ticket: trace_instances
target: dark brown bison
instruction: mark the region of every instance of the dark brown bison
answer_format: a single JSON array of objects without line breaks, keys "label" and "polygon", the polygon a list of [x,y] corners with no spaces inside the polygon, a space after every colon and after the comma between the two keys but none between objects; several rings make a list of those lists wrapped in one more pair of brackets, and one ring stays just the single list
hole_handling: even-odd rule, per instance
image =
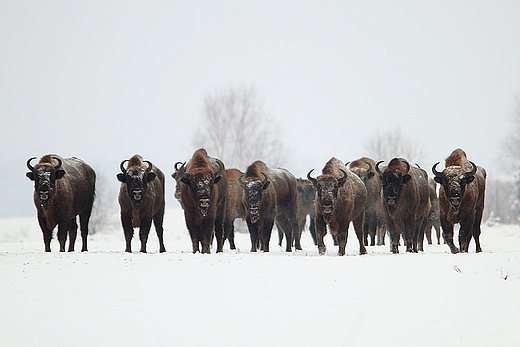
[{"label": "dark brown bison", "polygon": [[286,240],[286,252],[292,252],[292,238],[297,229],[297,196],[296,179],[290,172],[284,169],[279,169],[269,168],[261,161],[254,161],[247,169],[244,175],[239,180],[244,190],[244,203],[247,215],[246,220],[249,230],[252,244],[251,251],[255,253],[260,243],[260,249],[265,252],[269,252],[269,243],[274,222],[276,221],[277,225],[284,233]]},{"label": "dark brown bison", "polygon": [[440,244],[441,238],[440,213],[440,208],[437,193],[437,185],[434,179],[430,178],[429,180],[430,196],[431,207],[429,212],[426,226],[425,230],[425,234],[428,244],[432,244],[432,226],[435,230],[437,239],[437,244]]},{"label": "dark brown bison", "polygon": [[453,238],[453,234],[454,224],[460,223],[459,238],[460,252],[468,252],[469,245],[472,236],[476,244],[476,252],[482,252],[479,239],[481,231],[480,227],[484,208],[484,201],[486,177],[487,175],[485,169],[477,166],[468,160],[465,152],[461,149],[456,149],[445,161],[445,168],[441,173],[436,170],[437,163],[431,168],[435,176],[435,181],[440,184],[439,192],[440,220],[443,231],[443,238],[450,248],[452,253],[458,253],[459,249],[454,245]]},{"label": "dark brown bison", "polygon": [[[315,227],[315,190],[313,184],[308,180],[299,178],[297,181],[297,228],[295,235],[293,237],[293,243],[296,250],[301,250],[301,236],[306,224],[307,216],[310,218],[309,229],[310,233],[315,245],[317,245]],[[278,229],[279,237],[279,246],[282,246],[283,236],[284,235],[281,229]]]},{"label": "dark brown bison", "polygon": [[184,174],[186,168],[185,165],[187,163],[177,162],[174,165],[174,171],[171,176],[176,182],[175,190],[174,195],[175,199],[180,203],[182,208],[181,192],[181,188],[182,184],[181,179]]},{"label": "dark brown bison", "polygon": [[[165,248],[163,240],[163,222],[165,207],[165,184],[164,175],[161,170],[154,165],[149,161],[144,161],[140,155],[135,155],[128,160],[121,161],[120,167],[121,173],[117,174],[117,178],[121,183],[119,195],[118,199],[120,207],[120,216],[126,243],[126,252],[132,252],[131,247],[131,243],[134,232],[134,228],[139,228],[139,236],[141,244],[140,252],[146,253],[146,246],[152,222],[153,221],[160,245],[159,252],[165,252]],[[127,167],[123,166],[128,162]]]},{"label": "dark brown bison", "polygon": [[238,218],[245,219],[246,217],[246,212],[243,200],[244,191],[239,181],[239,179],[243,173],[236,169],[225,169],[225,175],[227,180],[226,203],[226,212],[224,222],[224,234],[230,245],[230,249],[235,250],[236,246],[234,240],[234,220]]},{"label": "dark brown bison", "polygon": [[338,159],[333,157],[326,164],[322,170],[322,174],[315,178],[311,177],[312,170],[307,174],[307,178],[312,182],[316,190],[316,210],[315,215],[316,235],[319,254],[323,255],[326,251],[326,247],[323,239],[327,232],[327,226],[328,224],[332,235],[335,236],[339,246],[338,255],[343,256],[345,252],[348,234],[349,225],[352,220],[359,243],[360,249],[360,254],[366,254],[366,249],[363,240],[363,233],[364,213],[367,196],[367,191],[365,186],[360,178],[349,170],[346,169],[344,164]]},{"label": "dark brown bison", "polygon": [[[378,179],[374,170],[375,162],[369,158],[364,157],[350,163],[349,169],[361,178],[367,189],[367,201],[365,206],[364,233],[364,242],[365,246],[369,246],[368,237],[370,234],[370,246],[374,246],[376,242],[376,232],[382,221],[379,220],[381,215],[382,203],[381,195],[382,185],[381,180]],[[379,243],[384,241],[378,240]]]},{"label": "dark brown bison", "polygon": [[430,209],[429,190],[427,173],[423,170],[419,168],[413,167],[404,159],[400,158],[393,158],[383,172],[378,168],[382,161],[378,162],[375,167],[376,171],[379,175],[382,182],[382,197],[387,227],[390,233],[391,243],[390,249],[392,253],[399,253],[398,247],[400,234],[404,236],[407,252],[416,252],[423,249],[417,248],[419,235],[424,233],[424,229],[428,213]]},{"label": "dark brown bison", "polygon": [[224,237],[223,224],[225,216],[225,207],[227,184],[227,180],[224,174],[225,168],[223,163],[219,160],[208,156],[206,150],[201,148],[195,151],[191,159],[188,163],[184,175],[180,178],[183,184],[181,188],[181,198],[184,211],[186,224],[192,241],[193,253],[200,252],[200,246],[202,246],[202,253],[211,253],[210,248],[214,236],[216,236],[217,242],[217,252],[223,252],[223,247]]},{"label": "dark brown bison", "polygon": [[95,184],[96,176],[94,170],[79,158],[62,158],[56,155],[45,155],[40,160],[34,167],[30,164],[36,157],[28,159],[27,164],[29,171],[26,175],[29,179],[35,182],[34,201],[37,211],[38,222],[42,230],[46,253],[51,251],[50,245],[52,237],[52,231],[58,225],[57,237],[59,241],[61,253],[65,251],[65,245],[68,232],[69,240],[69,246],[68,251],[74,251],[78,225],[75,217],[79,214],[82,243],[82,251],[87,251],[88,225],[92,209],[95,193]]}]

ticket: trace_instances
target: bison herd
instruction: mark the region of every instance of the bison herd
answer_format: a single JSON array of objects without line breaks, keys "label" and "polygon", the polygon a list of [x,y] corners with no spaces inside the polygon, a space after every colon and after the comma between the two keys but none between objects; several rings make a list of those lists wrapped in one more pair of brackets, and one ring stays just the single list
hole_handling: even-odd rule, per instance
[{"label": "bison herd", "polygon": [[[246,221],[251,239],[251,252],[261,251],[268,252],[272,229],[275,224],[279,232],[279,245],[285,237],[286,251],[301,250],[300,239],[307,217],[310,216],[310,231],[319,254],[326,254],[324,238],[329,229],[338,248],[338,255],[344,255],[351,221],[359,243],[359,254],[366,254],[366,246],[384,245],[386,231],[390,237],[390,251],[397,254],[402,240],[408,253],[422,251],[424,236],[431,244],[431,228],[437,229],[437,239],[440,244],[440,226],[444,241],[453,253],[468,252],[470,240],[474,239],[477,252],[481,252],[479,237],[484,205],[486,171],[468,160],[464,151],[456,148],[446,160],[444,171],[437,171],[438,162],[432,167],[433,179],[429,179],[426,171],[402,158],[395,158],[386,164],[364,157],[346,164],[334,157],[325,164],[320,175],[313,177],[314,168],[307,173],[307,180],[297,179],[288,170],[268,167],[263,161],[255,161],[243,172],[233,168],[227,169],[220,159],[209,157],[205,149],[198,149],[188,162],[175,162],[172,177],[176,181],[175,198],[181,203],[194,252],[210,253],[214,238],[217,242],[216,252],[222,252],[225,240],[235,250],[233,221],[238,218]],[[49,253],[53,229],[58,226],[57,236],[62,253],[69,236],[69,251],[73,251],[78,228],[77,219],[78,214],[82,240],[82,251],[87,251],[88,226],[95,194],[95,172],[89,165],[77,158],[62,158],[56,155],[45,155],[33,166],[34,157],[27,161],[27,177],[35,183],[34,198],[38,221],[43,233],[45,251]],[[117,178],[121,183],[119,194],[120,216],[126,243],[126,252],[132,252],[131,242],[135,228],[139,228],[140,252],[145,252],[152,221],[159,240],[159,252],[166,252],[163,237],[163,222],[165,207],[165,178],[163,172],[152,163],[138,155],[122,161]],[[458,248],[453,241],[455,224],[460,224]]]}]

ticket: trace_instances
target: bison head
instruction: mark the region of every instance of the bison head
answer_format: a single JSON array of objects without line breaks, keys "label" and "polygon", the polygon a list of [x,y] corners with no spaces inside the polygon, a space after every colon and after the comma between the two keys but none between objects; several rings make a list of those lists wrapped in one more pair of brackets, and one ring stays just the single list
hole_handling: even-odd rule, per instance
[{"label": "bison head", "polygon": [[[367,165],[367,168],[355,167],[351,168],[350,170],[360,178],[365,184],[366,185],[369,180],[375,175],[373,171],[373,167],[372,167],[371,163],[367,162],[364,163]],[[348,163],[344,165],[347,167]]]},{"label": "bison head", "polygon": [[219,170],[216,172],[210,169],[198,169],[191,173],[184,173],[180,180],[190,188],[191,194],[196,202],[199,211],[204,219],[207,216],[210,205],[213,190],[215,185],[221,180],[224,169],[223,163],[219,161]]},{"label": "bison head", "polygon": [[389,166],[382,173],[378,166],[384,161],[379,161],[376,165],[375,169],[379,175],[382,182],[383,192],[383,200],[386,204],[390,210],[395,209],[399,200],[402,189],[404,184],[408,183],[411,179],[411,175],[409,174],[410,166],[407,161],[401,161],[406,167],[404,171],[399,168],[395,166]]},{"label": "bison head", "polygon": [[58,157],[50,157],[58,162],[56,166],[50,163],[43,163],[41,162],[34,167],[30,164],[32,160],[37,158],[33,157],[27,160],[27,166],[30,171],[25,174],[31,180],[35,182],[35,191],[41,207],[47,208],[49,205],[55,190],[55,184],[56,180],[60,179],[65,175],[65,171],[61,169],[62,163],[61,159]]},{"label": "bison head", "polygon": [[[175,192],[174,193],[174,197],[179,201],[181,201],[181,179],[184,175],[186,169],[185,164],[186,163],[178,162],[174,164],[174,172],[171,176],[176,182]],[[180,167],[178,166],[181,165]]]},{"label": "bison head", "polygon": [[453,210],[458,210],[466,188],[466,185],[474,181],[477,168],[473,162],[470,162],[472,166],[472,170],[466,172],[461,166],[451,166],[447,168],[442,172],[438,172],[435,167],[440,163],[438,162],[432,167],[432,171],[435,175],[434,180],[438,183],[442,185],[445,194]]},{"label": "bison head", "polygon": [[263,179],[254,178],[250,178],[245,182],[242,174],[239,178],[239,182],[243,188],[245,193],[244,195],[245,199],[246,207],[250,217],[251,223],[255,223],[259,220],[260,214],[260,206],[262,198],[262,192],[269,186],[270,182],[265,174],[262,171]]},{"label": "bison head", "polygon": [[343,174],[343,176],[339,178],[329,175],[322,175],[317,178],[311,177],[311,174],[314,169],[307,174],[307,178],[312,182],[316,190],[317,196],[317,200],[319,208],[323,214],[324,218],[327,223],[331,220],[334,209],[337,199],[339,189],[343,186],[347,178],[347,174],[344,170],[340,169]]},{"label": "bison head", "polygon": [[152,163],[148,161],[144,161],[149,165],[146,169],[140,166],[132,166],[129,168],[125,169],[124,164],[129,160],[124,160],[120,165],[121,173],[117,174],[118,180],[126,185],[128,195],[134,208],[138,209],[142,203],[148,188],[148,183],[152,181],[156,178],[156,174],[152,170]]}]

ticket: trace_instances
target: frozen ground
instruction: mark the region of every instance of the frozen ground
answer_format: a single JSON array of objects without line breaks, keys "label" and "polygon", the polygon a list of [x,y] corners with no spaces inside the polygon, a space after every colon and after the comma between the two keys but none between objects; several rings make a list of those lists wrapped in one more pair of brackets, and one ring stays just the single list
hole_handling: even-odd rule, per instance
[{"label": "frozen ground", "polygon": [[[191,245],[180,209],[167,210],[165,242],[168,253],[158,254],[157,237],[152,229],[147,254],[125,253],[121,227],[115,223],[102,232],[89,237],[89,253],[59,253],[56,239],[52,245],[53,253],[44,254],[42,237],[35,218],[0,220],[0,346],[359,346],[520,346],[520,227],[484,225],[482,237],[483,253],[475,255],[473,243],[468,254],[449,255],[447,245],[427,245],[424,253],[392,255],[386,246],[368,247],[369,255],[359,256],[357,240],[351,228],[346,257],[338,257],[328,237],[328,255],[318,256],[307,231],[303,236],[304,251],[287,254],[275,244],[277,237],[273,234],[271,252],[251,254],[248,234],[237,234],[238,253],[230,251],[227,245],[223,254],[191,254]],[[137,238],[133,248],[139,250]]]}]

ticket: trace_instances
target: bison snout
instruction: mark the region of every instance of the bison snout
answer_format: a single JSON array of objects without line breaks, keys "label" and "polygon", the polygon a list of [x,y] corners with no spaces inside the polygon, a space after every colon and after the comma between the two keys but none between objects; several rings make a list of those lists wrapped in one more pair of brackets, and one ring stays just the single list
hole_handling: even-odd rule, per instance
[{"label": "bison snout", "polygon": [[205,209],[209,207],[210,203],[210,200],[208,199],[200,199],[199,201],[199,205],[201,208],[205,208]]},{"label": "bison snout", "polygon": [[334,208],[333,204],[324,204],[323,206],[322,204],[322,209],[323,213],[328,214],[332,213]]},{"label": "bison snout", "polygon": [[142,192],[143,194],[142,190],[134,190],[133,193],[133,199],[139,201],[142,199]]},{"label": "bison snout", "polygon": [[39,196],[40,200],[45,201],[49,199],[50,191],[46,190],[47,191],[39,191]]}]

